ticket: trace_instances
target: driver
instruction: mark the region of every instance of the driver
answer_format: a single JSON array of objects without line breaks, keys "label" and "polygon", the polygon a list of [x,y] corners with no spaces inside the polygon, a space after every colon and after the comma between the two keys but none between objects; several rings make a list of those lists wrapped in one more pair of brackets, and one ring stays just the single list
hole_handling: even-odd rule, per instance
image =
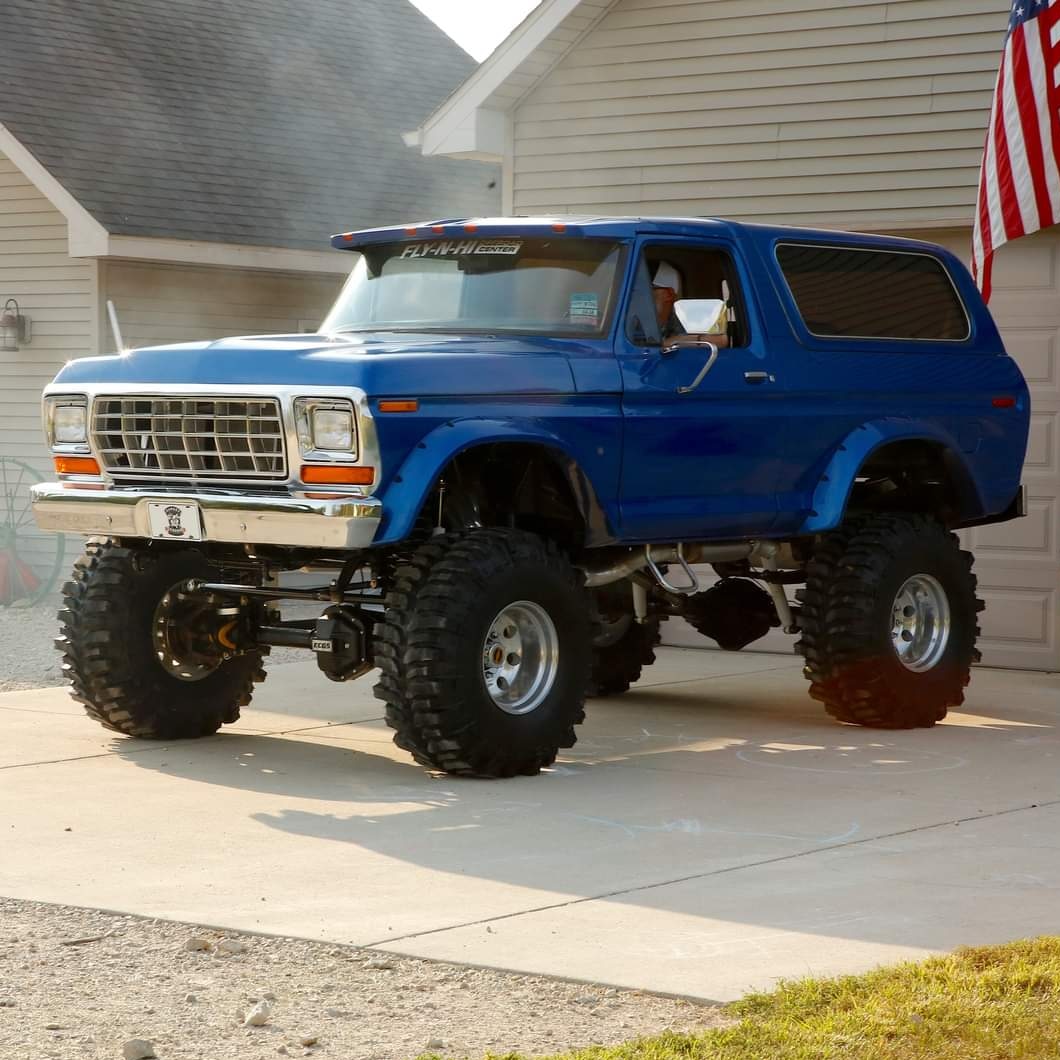
[{"label": "driver", "polygon": [[674,306],[681,296],[682,286],[681,275],[672,264],[662,261],[657,265],[652,282],[652,294],[663,344],[680,346],[709,341],[719,348],[727,348],[729,344],[727,329],[728,316],[725,312],[719,320],[716,331],[706,334],[693,334],[687,333],[674,312]]}]

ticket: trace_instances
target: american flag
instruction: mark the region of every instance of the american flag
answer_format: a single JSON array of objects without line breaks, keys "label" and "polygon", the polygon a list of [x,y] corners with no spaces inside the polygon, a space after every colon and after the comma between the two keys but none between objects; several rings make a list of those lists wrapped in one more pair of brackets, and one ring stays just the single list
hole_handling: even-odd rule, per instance
[{"label": "american flag", "polygon": [[982,167],[973,240],[973,273],[986,301],[990,300],[992,255],[1005,243],[1060,222],[1060,0],[1014,0],[993,102]]}]

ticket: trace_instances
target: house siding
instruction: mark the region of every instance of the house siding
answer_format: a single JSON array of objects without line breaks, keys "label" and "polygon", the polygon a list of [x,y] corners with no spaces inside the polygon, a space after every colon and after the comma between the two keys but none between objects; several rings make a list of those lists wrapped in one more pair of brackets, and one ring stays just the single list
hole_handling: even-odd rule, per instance
[{"label": "house siding", "polygon": [[47,469],[48,455],[40,429],[39,393],[66,360],[91,353],[95,322],[95,262],[69,258],[66,220],[6,156],[0,153],[0,304],[12,297],[18,301],[21,312],[31,320],[31,340],[16,352],[0,351],[0,457],[25,461],[42,471]]},{"label": "house siding", "polygon": [[790,0],[780,7],[769,0],[717,0],[677,4],[663,0],[620,0],[514,111],[513,207],[516,213],[579,212],[716,215],[751,220],[883,228],[966,224],[974,205],[984,133],[1009,6],[1002,0],[895,0]]},{"label": "house siding", "polygon": [[[16,552],[46,583],[59,574],[78,544],[71,539],[64,546],[56,536],[36,531],[28,512],[30,482],[50,475],[50,456],[43,438],[40,417],[40,392],[67,360],[94,352],[97,269],[95,261],[68,257],[68,222],[5,155],[0,152],[0,307],[9,298],[15,298],[23,315],[31,320],[31,339],[16,351],[0,351],[0,526],[16,524]],[[21,594],[11,589],[11,555],[0,551],[0,607]],[[66,548],[66,559],[57,551]]]},{"label": "house siding", "polygon": [[[215,339],[233,335],[295,332],[319,325],[343,283],[343,276],[270,272],[247,269],[199,267],[140,262],[108,261],[102,264],[102,298],[114,301],[126,347]],[[108,333],[102,337],[102,349],[113,349],[113,340]]]}]

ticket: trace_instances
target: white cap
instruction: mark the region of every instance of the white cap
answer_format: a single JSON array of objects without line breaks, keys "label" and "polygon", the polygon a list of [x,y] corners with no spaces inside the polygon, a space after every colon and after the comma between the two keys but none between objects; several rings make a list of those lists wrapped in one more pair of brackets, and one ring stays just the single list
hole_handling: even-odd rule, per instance
[{"label": "white cap", "polygon": [[680,275],[674,266],[666,262],[659,262],[652,283],[653,287],[671,288],[679,298],[681,291],[681,280]]}]

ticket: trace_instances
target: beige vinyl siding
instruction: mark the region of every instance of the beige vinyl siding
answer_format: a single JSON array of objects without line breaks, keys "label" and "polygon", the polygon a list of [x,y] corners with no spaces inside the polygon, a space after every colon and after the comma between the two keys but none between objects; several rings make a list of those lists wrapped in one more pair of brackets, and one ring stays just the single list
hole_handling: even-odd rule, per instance
[{"label": "beige vinyl siding", "polygon": [[[344,278],[333,274],[326,275],[264,272],[259,270],[172,265],[140,262],[108,261],[102,265],[102,297],[115,303],[125,344],[133,348],[147,345],[215,339],[234,335],[296,332],[319,325],[338,292]],[[113,341],[108,332],[103,338],[103,349],[113,349]]]},{"label": "beige vinyl siding", "polygon": [[490,96],[486,103],[487,107],[506,110],[536,84],[593,25],[607,10],[614,0],[582,0],[566,19],[535,49],[532,55],[521,63],[517,71],[509,76]]},{"label": "beige vinyl siding", "polygon": [[31,340],[16,352],[0,351],[0,456],[28,461],[39,467],[48,463],[40,427],[39,400],[41,390],[66,360],[91,353],[94,322],[94,262],[68,257],[67,222],[7,157],[0,153],[0,307],[10,297],[17,299],[21,312],[31,319]]},{"label": "beige vinyl siding", "polygon": [[[40,424],[40,394],[66,360],[93,353],[96,297],[96,262],[69,258],[67,221],[6,156],[0,153],[0,307],[9,298],[16,298],[21,312],[31,320],[31,339],[16,352],[0,350],[0,530],[25,515],[30,481],[36,476],[46,477],[52,468]],[[38,533],[27,519],[18,529],[17,554],[46,578],[55,564],[57,538]]]},{"label": "beige vinyl siding", "polygon": [[786,0],[704,0],[695,4],[660,0],[618,0],[611,9],[514,111],[514,208],[517,213],[576,212],[718,215],[750,220],[885,228],[967,222],[974,204],[984,134],[1009,5],[1003,0]]}]

